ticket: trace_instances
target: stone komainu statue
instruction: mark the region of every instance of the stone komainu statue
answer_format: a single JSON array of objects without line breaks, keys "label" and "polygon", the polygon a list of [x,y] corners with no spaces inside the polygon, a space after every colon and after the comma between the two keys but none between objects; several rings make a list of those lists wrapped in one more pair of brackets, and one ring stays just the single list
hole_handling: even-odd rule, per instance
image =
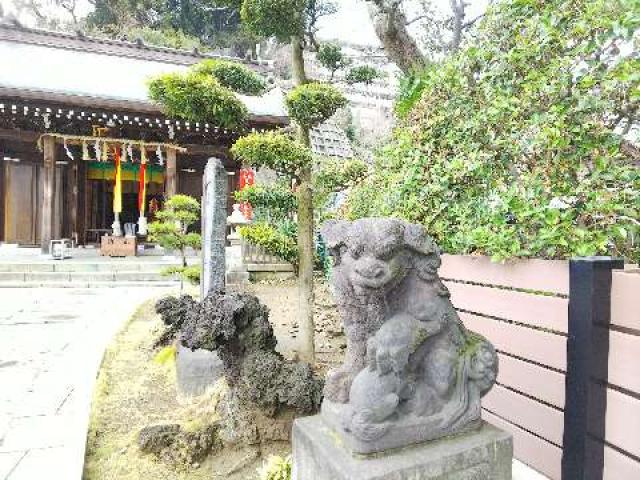
[{"label": "stone komainu statue", "polygon": [[481,422],[481,398],[494,384],[498,368],[498,360],[494,347],[484,338],[465,329],[451,303],[448,290],[436,274],[441,262],[438,249],[423,227],[394,219],[368,218],[352,222],[338,221],[325,223],[321,231],[334,261],[332,280],[335,298],[343,320],[347,342],[346,355],[343,365],[329,373],[326,380],[322,413],[324,420],[341,432],[353,451],[360,453],[370,453],[403,446],[477,428]]}]

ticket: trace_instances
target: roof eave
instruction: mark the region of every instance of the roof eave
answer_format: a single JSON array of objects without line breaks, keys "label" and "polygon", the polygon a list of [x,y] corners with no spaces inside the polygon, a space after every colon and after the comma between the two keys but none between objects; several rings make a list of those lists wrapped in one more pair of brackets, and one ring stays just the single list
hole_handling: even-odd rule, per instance
[{"label": "roof eave", "polygon": [[[115,110],[125,112],[150,114],[151,115],[164,115],[161,108],[155,103],[137,100],[122,99],[90,96],[43,90],[0,86],[0,97],[33,101],[46,101],[78,107],[102,109],[107,110]],[[250,113],[249,118],[250,123],[276,125],[288,125],[290,121],[287,116],[278,116]]]},{"label": "roof eave", "polygon": [[0,23],[0,39],[17,43],[72,50],[147,60],[152,60],[171,64],[186,65],[191,65],[207,59],[223,59],[242,63],[259,70],[269,69],[267,63],[235,57],[201,52],[196,50],[191,51],[147,44],[140,42],[132,42],[87,36],[78,32],[74,33],[62,32],[31,28],[20,25]]}]

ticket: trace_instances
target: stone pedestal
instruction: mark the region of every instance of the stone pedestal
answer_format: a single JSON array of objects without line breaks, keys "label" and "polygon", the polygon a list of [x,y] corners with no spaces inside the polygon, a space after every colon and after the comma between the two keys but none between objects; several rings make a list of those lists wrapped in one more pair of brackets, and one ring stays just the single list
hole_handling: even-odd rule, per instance
[{"label": "stone pedestal", "polygon": [[512,440],[511,435],[485,422],[480,428],[475,431],[409,447],[368,456],[355,455],[346,449],[339,434],[326,425],[319,416],[296,419],[293,429],[293,480],[500,480],[512,480]]},{"label": "stone pedestal", "polygon": [[197,396],[203,394],[207,389],[215,384],[218,379],[222,377],[222,373],[223,365],[217,353],[207,350],[201,349],[197,349],[193,351],[181,345],[178,345],[176,359],[176,377],[178,390],[181,395],[188,396]]},{"label": "stone pedestal", "polygon": [[244,285],[249,283],[249,274],[242,258],[242,248],[240,242],[234,243],[232,237],[228,236],[231,246],[227,247],[227,251],[226,266],[227,266],[226,277],[227,285]]}]

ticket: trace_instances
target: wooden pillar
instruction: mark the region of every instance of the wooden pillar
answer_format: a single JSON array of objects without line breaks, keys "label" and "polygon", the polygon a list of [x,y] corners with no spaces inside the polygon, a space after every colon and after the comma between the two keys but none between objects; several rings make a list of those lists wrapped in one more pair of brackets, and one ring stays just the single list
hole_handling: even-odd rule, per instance
[{"label": "wooden pillar", "polygon": [[78,224],[78,163],[82,160],[74,159],[71,163],[68,170],[70,194],[70,216],[69,214],[70,237],[77,242],[79,241]]},{"label": "wooden pillar", "polygon": [[165,196],[167,199],[171,197],[177,193],[177,164],[176,151],[172,149],[168,149],[166,154],[167,160],[166,174],[165,183]]},{"label": "wooden pillar", "polygon": [[6,203],[5,194],[6,190],[5,183],[5,171],[6,169],[4,159],[4,149],[2,144],[0,141],[0,242],[5,241],[5,201]]},{"label": "wooden pillar", "polygon": [[44,163],[42,172],[43,178],[43,196],[41,222],[41,249],[42,253],[49,254],[50,242],[53,237],[54,229],[55,197],[56,199],[56,183],[55,179],[56,171],[56,162],[55,153],[56,149],[55,138],[46,135],[43,139]]},{"label": "wooden pillar", "polygon": [[84,244],[84,240],[86,228],[86,207],[87,203],[86,194],[87,176],[86,161],[78,160],[76,172],[77,174],[77,190],[75,195],[76,207],[76,227],[78,235],[78,242]]},{"label": "wooden pillar", "polygon": [[608,327],[610,323],[612,270],[624,268],[624,260],[606,257],[587,257],[570,260],[570,289],[568,317],[567,362],[562,465],[562,480],[602,480],[604,463],[604,444],[593,440],[605,438],[605,423],[607,404],[607,389],[609,346]]}]

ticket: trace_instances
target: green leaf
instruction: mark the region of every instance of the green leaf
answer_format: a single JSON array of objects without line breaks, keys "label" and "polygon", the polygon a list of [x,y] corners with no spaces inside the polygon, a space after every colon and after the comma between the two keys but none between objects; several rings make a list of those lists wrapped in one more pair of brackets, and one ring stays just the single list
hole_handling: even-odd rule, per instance
[{"label": "green leaf", "polygon": [[175,345],[170,345],[163,348],[154,356],[153,361],[160,365],[167,365],[175,362],[177,350]]}]

